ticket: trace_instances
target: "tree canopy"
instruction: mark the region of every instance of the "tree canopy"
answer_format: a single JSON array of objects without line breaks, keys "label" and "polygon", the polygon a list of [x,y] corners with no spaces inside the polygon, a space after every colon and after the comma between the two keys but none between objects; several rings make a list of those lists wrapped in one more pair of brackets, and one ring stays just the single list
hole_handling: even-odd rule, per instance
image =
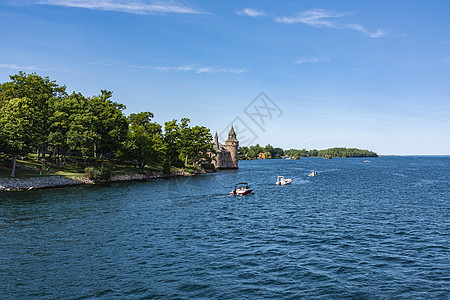
[{"label": "tree canopy", "polygon": [[282,148],[275,148],[269,144],[262,148],[259,144],[253,146],[247,147],[239,147],[239,153],[240,159],[254,159],[258,158],[260,153],[264,153],[266,158],[280,158],[283,156],[287,156],[291,158],[310,157],[323,157],[327,156],[336,157],[378,157],[377,153],[368,150],[364,150],[355,148],[347,148],[339,147],[322,150],[313,149],[309,150],[304,149],[300,150],[296,149],[283,150]]},{"label": "tree canopy", "polygon": [[47,77],[21,72],[10,77],[11,81],[0,84],[0,152],[14,158],[37,150],[43,154],[47,154],[61,164],[68,154],[76,157],[98,159],[102,166],[105,158],[132,162],[141,169],[149,164],[163,166],[168,173],[172,166],[180,167],[196,165],[204,161],[211,162],[207,153],[213,151],[211,131],[203,126],[190,126],[190,120],[186,118],[165,122],[164,127],[153,121],[154,115],[150,111],[133,113],[127,117],[124,113],[125,105],[112,100],[113,95],[111,91],[101,90],[100,94],[90,97],[74,92],[68,96],[65,86],[61,86]]},{"label": "tree canopy", "polygon": [[2,152],[12,155],[14,158],[13,167],[11,176],[14,177],[15,173],[15,166],[17,155],[24,155],[38,147],[40,134],[39,129],[41,129],[39,122],[34,105],[32,100],[26,97],[21,98],[16,98],[4,101],[2,106],[0,109],[0,144],[2,147]]}]

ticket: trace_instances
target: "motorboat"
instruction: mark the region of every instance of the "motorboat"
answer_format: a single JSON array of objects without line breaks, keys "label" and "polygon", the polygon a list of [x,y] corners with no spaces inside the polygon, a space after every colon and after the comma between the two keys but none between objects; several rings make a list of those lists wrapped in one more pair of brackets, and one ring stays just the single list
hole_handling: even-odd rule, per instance
[{"label": "motorboat", "polygon": [[286,185],[291,183],[292,181],[293,180],[289,178],[285,178],[284,176],[278,176],[277,179],[276,184],[279,185]]},{"label": "motorboat", "polygon": [[367,163],[371,161],[370,160],[366,160],[363,162]]},{"label": "motorboat", "polygon": [[253,191],[253,189],[248,186],[248,183],[242,182],[244,183],[239,183],[235,185],[235,187],[230,193],[230,195],[247,195],[252,193]]},{"label": "motorboat", "polygon": [[317,176],[317,174],[318,176],[317,171],[312,170],[310,174],[308,174],[308,176],[313,177]]}]

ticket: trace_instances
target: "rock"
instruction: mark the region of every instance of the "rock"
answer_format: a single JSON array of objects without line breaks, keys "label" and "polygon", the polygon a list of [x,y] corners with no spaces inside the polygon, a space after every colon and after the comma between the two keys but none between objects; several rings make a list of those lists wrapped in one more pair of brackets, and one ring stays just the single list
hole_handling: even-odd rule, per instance
[{"label": "rock", "polygon": [[10,178],[6,179],[0,179],[0,191],[25,190],[32,190],[41,188],[45,188],[62,186],[82,184],[82,182],[76,180],[63,177],[59,176],[47,176],[45,177],[32,177],[25,179]]},{"label": "rock", "polygon": [[[84,177],[74,177],[68,178],[60,176],[41,176],[37,177],[31,177],[26,179],[10,178],[0,178],[0,192],[4,191],[33,190],[37,189],[58,187],[67,186],[87,184],[95,184],[96,182]],[[155,172],[151,174],[129,174],[113,176],[110,181],[114,182],[122,181],[145,180],[159,178],[168,178],[178,176],[191,176],[195,175],[179,169],[172,174],[165,174],[162,172]]]}]

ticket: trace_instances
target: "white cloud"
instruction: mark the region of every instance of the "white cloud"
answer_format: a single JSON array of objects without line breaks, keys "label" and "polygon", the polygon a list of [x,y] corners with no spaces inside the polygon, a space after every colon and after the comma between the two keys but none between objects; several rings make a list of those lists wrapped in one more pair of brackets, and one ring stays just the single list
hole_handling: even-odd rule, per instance
[{"label": "white cloud", "polygon": [[71,7],[83,8],[96,10],[115,11],[136,14],[172,13],[191,14],[204,14],[204,13],[194,8],[173,3],[155,2],[151,2],[139,0],[137,1],[113,0],[39,0],[37,4]]},{"label": "white cloud", "polygon": [[240,15],[244,15],[252,17],[266,16],[266,13],[263,11],[257,9],[245,8],[244,9],[237,11],[236,10],[236,14]]},{"label": "white cloud", "polygon": [[380,30],[379,29],[374,32],[371,32],[368,30],[363,26],[359,24],[349,24],[345,26],[350,29],[355,30],[362,33],[362,34],[371,38],[377,38],[385,36],[386,34],[384,31]]},{"label": "white cloud", "polygon": [[99,61],[93,61],[95,62],[91,62],[87,64],[94,65],[98,65],[109,66],[113,66],[114,64],[113,62]]},{"label": "white cloud", "polygon": [[298,59],[295,63],[297,64],[310,63],[314,63],[330,61],[330,59],[326,57],[321,58],[317,57],[312,57],[308,58],[302,58]]},{"label": "white cloud", "polygon": [[337,27],[336,23],[331,18],[339,18],[344,16],[349,13],[339,13],[331,11],[320,9],[310,9],[312,10],[307,10],[300,13],[295,16],[291,17],[279,17],[275,18],[276,23],[277,22],[289,24],[301,23],[306,24],[311,26],[320,27],[322,26],[327,27]]},{"label": "white cloud", "polygon": [[156,67],[142,66],[133,66],[134,68],[147,69],[152,69],[163,72],[192,72],[201,74],[202,73],[232,73],[239,74],[245,72],[245,69],[241,68],[218,68],[211,66],[206,66],[200,67],[190,66],[182,65],[184,66],[170,67],[160,66]]},{"label": "white cloud", "polygon": [[0,64],[0,68],[11,69],[18,70],[22,70],[35,71],[40,69],[34,66],[22,66],[14,64]]},{"label": "white cloud", "polygon": [[297,15],[289,17],[276,17],[274,20],[279,23],[292,24],[300,23],[315,27],[325,27],[339,29],[347,28],[353,30],[357,31],[368,37],[373,38],[385,37],[386,33],[378,28],[375,32],[371,32],[362,25],[358,24],[345,24],[339,21],[339,19],[351,13],[346,12],[343,13],[339,12],[330,11],[322,9],[311,9],[298,13]]}]

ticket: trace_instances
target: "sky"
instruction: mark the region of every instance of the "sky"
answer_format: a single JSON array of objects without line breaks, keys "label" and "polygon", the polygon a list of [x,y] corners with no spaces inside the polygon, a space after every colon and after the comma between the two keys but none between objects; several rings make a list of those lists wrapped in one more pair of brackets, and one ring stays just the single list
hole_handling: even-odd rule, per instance
[{"label": "sky", "polygon": [[144,0],[1,0],[0,5],[0,82],[10,81],[9,76],[21,71],[46,76],[67,88],[68,92],[80,92],[86,96],[94,96],[105,90],[113,91],[113,100],[126,105],[125,114],[151,110],[159,124],[173,119],[190,118],[192,125],[207,126],[223,140],[232,123],[243,146],[257,143],[287,149],[324,149],[332,147],[353,147],[371,150],[384,155],[450,155],[450,2],[446,0],[423,1],[409,0],[388,1],[326,0],[283,1],[189,0],[160,1]]}]

